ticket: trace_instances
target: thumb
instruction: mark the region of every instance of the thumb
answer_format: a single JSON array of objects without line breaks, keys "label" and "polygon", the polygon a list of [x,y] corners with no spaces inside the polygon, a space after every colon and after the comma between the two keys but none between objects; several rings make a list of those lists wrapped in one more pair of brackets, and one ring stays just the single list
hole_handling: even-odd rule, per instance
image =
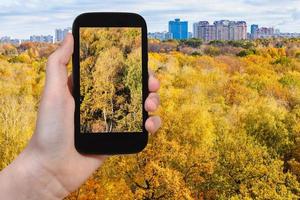
[{"label": "thumb", "polygon": [[67,67],[66,67],[70,59],[73,52],[73,43],[74,45],[73,37],[71,33],[68,33],[65,38],[61,45],[59,46],[55,52],[54,52],[49,56],[46,68],[46,88],[56,90],[62,88],[67,85],[68,79]]}]

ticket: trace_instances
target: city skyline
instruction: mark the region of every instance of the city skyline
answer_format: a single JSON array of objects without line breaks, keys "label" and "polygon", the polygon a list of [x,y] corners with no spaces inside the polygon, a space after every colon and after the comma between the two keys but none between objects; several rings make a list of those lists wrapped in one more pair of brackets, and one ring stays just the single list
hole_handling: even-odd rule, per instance
[{"label": "city skyline", "polygon": [[53,35],[53,30],[59,28],[70,27],[75,17],[82,12],[97,11],[111,11],[134,12],[141,14],[147,21],[149,32],[168,30],[168,26],[165,22],[171,19],[179,18],[185,21],[189,21],[189,32],[192,32],[192,24],[201,20],[205,20],[211,23],[216,20],[225,19],[236,21],[240,20],[247,21],[248,24],[260,24],[260,26],[265,26],[277,28],[284,32],[300,32],[300,1],[294,0],[281,1],[279,0],[240,0],[232,1],[213,0],[207,1],[187,0],[183,1],[173,0],[167,2],[163,2],[156,0],[149,2],[145,0],[128,0],[124,1],[116,0],[107,1],[77,0],[67,0],[63,2],[56,0],[50,1],[38,0],[30,0],[25,3],[19,0],[9,2],[0,0],[1,11],[0,12],[0,26],[3,27],[0,33],[1,36],[7,35],[13,38],[28,38],[31,34]]},{"label": "city skyline", "polygon": [[[189,22],[180,20],[178,17],[173,20],[168,20],[168,31],[165,30],[156,32],[148,32],[148,38],[155,38],[160,40],[175,39],[179,39],[198,38],[204,41],[219,40],[232,40],[255,39],[260,38],[283,37],[300,37],[300,32],[282,32],[278,29],[274,29],[274,27],[261,27],[257,24],[248,24],[244,21],[232,21],[225,19],[215,21],[211,24],[207,21],[199,21],[192,24],[193,30],[191,32],[186,29]],[[30,35],[27,39],[14,38],[6,35],[2,36],[0,34],[0,43],[12,43],[17,44],[28,41],[35,42],[40,42],[53,43],[62,41],[67,33],[71,31],[71,27],[67,27],[63,28],[55,28],[53,36],[52,34],[44,35],[40,34],[34,35]],[[181,34],[185,35],[182,38]]]}]

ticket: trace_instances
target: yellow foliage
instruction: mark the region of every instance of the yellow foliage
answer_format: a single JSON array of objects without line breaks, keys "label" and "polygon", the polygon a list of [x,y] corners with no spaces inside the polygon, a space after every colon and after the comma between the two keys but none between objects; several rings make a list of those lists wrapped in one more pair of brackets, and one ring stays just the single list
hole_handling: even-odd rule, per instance
[{"label": "yellow foliage", "polygon": [[[157,114],[161,116],[163,124],[158,133],[150,138],[147,148],[139,154],[111,157],[87,180],[85,184],[65,199],[201,199],[299,199],[300,193],[300,166],[300,61],[298,55],[300,44],[299,40],[289,39],[284,41],[258,40],[253,43],[255,50],[241,58],[231,54],[221,55],[225,48],[207,45],[197,50],[203,55],[187,55],[176,50],[180,42],[171,41],[163,43],[152,39],[153,48],[161,49],[160,53],[149,53],[149,66],[156,74],[161,83],[160,95],[161,105]],[[38,104],[45,77],[44,69],[46,60],[44,56],[53,50],[53,46],[47,47],[36,44],[29,44],[18,47],[10,46],[0,46],[0,105],[0,145],[1,169],[10,163],[25,146],[33,131]],[[87,69],[91,63],[101,62],[88,57],[82,65]],[[129,46],[136,43],[123,37],[122,44]],[[106,44],[95,43],[93,48],[100,49]],[[124,64],[134,66],[129,61]],[[277,43],[283,44],[276,48]],[[127,80],[129,84],[133,80]]]}]

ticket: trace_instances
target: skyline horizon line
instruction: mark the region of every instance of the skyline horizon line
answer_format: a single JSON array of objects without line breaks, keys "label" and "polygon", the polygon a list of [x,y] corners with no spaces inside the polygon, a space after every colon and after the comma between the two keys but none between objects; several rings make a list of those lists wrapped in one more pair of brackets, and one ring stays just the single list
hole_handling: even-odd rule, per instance
[{"label": "skyline horizon line", "polygon": [[[189,29],[193,28],[193,24],[202,21],[206,21],[210,23],[208,24],[212,24],[217,21],[233,21],[237,22],[242,21],[246,22],[247,29],[247,33],[248,33],[252,32],[250,30],[251,25],[258,25],[261,29],[262,27],[269,28],[274,28],[274,30],[279,30],[281,34],[282,33],[290,33],[294,34],[296,33],[300,33],[300,30],[299,32],[295,31],[291,32],[287,31],[288,32],[283,31],[283,32],[279,29],[281,28],[276,28],[276,26],[260,26],[260,24],[258,23],[250,23],[249,26],[246,20],[231,20],[223,18],[221,18],[218,20],[203,20],[191,21],[191,22],[188,20],[181,20],[181,18],[176,17],[171,20],[168,21],[167,25],[167,27],[169,22],[174,20],[176,19],[180,19],[180,21],[189,23],[188,24],[188,33],[194,33],[192,32],[194,31]],[[65,26],[67,27],[60,28],[56,28],[52,31],[52,35],[51,33],[43,34],[38,33],[32,34],[26,37],[26,38],[22,37],[18,38],[19,37],[13,37],[9,35],[0,35],[0,39],[6,37],[8,37],[13,40],[13,39],[24,40],[29,40],[31,36],[53,36],[53,41],[55,38],[55,31],[59,29],[62,30],[67,29],[71,29],[72,31],[72,27],[70,26]],[[170,32],[167,30],[158,30],[160,31],[154,30],[156,31],[148,31],[147,34],[150,33],[155,33]],[[190,27],[189,24],[192,24]]]}]

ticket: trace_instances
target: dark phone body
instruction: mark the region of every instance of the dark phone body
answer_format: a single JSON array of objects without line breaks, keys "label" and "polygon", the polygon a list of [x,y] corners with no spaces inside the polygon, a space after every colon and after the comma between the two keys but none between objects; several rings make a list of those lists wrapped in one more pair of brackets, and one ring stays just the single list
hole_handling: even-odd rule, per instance
[{"label": "dark phone body", "polygon": [[[146,22],[140,15],[132,13],[83,13],[74,20],[72,30],[74,38],[74,51],[72,59],[73,63],[73,94],[75,101],[75,115],[74,119],[75,125],[75,147],[78,152],[89,154],[104,154],[108,155],[117,154],[127,154],[140,152],[146,147],[148,140],[148,133],[145,128],[145,122],[148,117],[148,113],[145,111],[144,104],[149,92],[148,91],[148,67],[147,32]],[[79,28],[81,27],[137,27],[141,28],[142,36],[141,40],[142,58],[142,118],[143,123],[141,132],[132,132],[88,133],[80,133],[80,82],[80,41]]]}]

